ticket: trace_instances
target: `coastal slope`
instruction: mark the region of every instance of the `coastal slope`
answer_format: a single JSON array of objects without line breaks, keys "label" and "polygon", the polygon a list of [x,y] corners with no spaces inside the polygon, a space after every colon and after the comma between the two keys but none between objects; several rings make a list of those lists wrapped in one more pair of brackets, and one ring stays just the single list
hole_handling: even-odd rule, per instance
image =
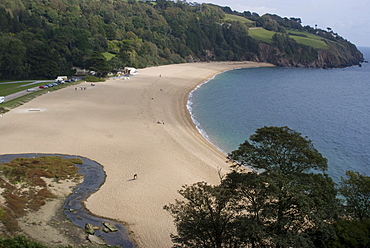
[{"label": "coastal slope", "polygon": [[[245,67],[272,66],[272,64],[248,62],[214,62],[171,65],[141,69],[137,75],[128,80],[111,80],[93,85],[85,83],[45,94],[7,113],[0,118],[0,154],[31,153],[69,154],[87,157],[103,165],[107,175],[106,181],[98,192],[89,197],[85,205],[94,214],[123,221],[131,231],[138,247],[171,247],[170,234],[176,232],[172,218],[162,207],[180,197],[177,192],[183,185],[203,181],[213,184],[219,183],[218,172],[225,173],[229,171],[225,156],[201,136],[195,127],[186,108],[189,92],[198,85],[222,71]],[[133,180],[136,173],[137,179]]]}]

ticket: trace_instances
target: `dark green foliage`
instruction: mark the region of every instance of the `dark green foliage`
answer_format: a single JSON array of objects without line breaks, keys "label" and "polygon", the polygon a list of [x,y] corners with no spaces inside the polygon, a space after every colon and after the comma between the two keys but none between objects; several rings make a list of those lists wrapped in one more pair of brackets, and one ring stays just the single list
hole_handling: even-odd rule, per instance
[{"label": "dark green foliage", "polygon": [[[257,130],[255,134],[250,137],[250,141],[246,141],[235,151],[228,156],[234,167],[238,168],[242,165],[250,165],[257,169],[262,169],[266,172],[256,177],[260,180],[259,184],[265,183],[263,195],[265,195],[263,207],[257,209],[262,209],[258,214],[265,234],[268,234],[268,240],[279,247],[314,247],[316,234],[326,232],[330,238],[335,235],[329,223],[337,216],[338,201],[336,197],[337,193],[332,179],[325,174],[313,173],[312,170],[325,172],[327,168],[327,161],[314,147],[310,140],[301,136],[301,134],[286,127],[264,127]],[[248,185],[243,191],[249,196],[257,191]],[[247,175],[238,177],[246,177],[245,181],[250,180]]]},{"label": "dark green foliage", "polygon": [[238,236],[246,231],[243,218],[244,214],[238,211],[240,209],[233,195],[233,190],[229,188],[225,188],[221,185],[217,186],[211,186],[204,182],[200,182],[190,186],[184,186],[179,192],[187,201],[176,201],[176,203],[163,207],[170,212],[175,219],[175,224],[179,235],[172,235],[171,238],[175,244],[174,247],[227,247],[245,247],[247,243]]},{"label": "dark green foliage", "polygon": [[46,248],[48,247],[41,244],[34,241],[32,241],[23,236],[17,236],[13,238],[0,238],[0,248]]},{"label": "dark green foliage", "polygon": [[300,44],[299,44],[292,38],[287,34],[279,34],[277,33],[272,37],[275,44],[274,45],[289,58],[298,63],[305,64],[312,62],[316,59],[318,54],[316,50],[311,47]]},{"label": "dark green foliage", "polygon": [[228,155],[228,158],[233,161],[235,166],[244,165],[249,165],[259,169],[263,169],[270,173],[275,173],[283,175],[291,175],[297,173],[306,173],[312,169],[323,171],[327,170],[327,161],[314,147],[311,141],[301,136],[301,134],[292,130],[287,127],[265,127],[257,129],[256,133],[250,137],[250,141],[245,141],[239,148]]},{"label": "dark green foliage", "polygon": [[[228,8],[209,4],[188,3],[184,0],[175,2],[163,0],[154,2],[113,0],[109,1],[101,1],[87,0],[83,1],[67,0],[63,1],[23,0],[12,5],[10,0],[0,4],[0,78],[7,79],[30,78],[53,78],[57,75],[73,75],[72,66],[84,67],[90,69],[89,59],[93,53],[111,52],[117,54],[114,63],[109,65],[108,69],[119,69],[125,66],[143,67],[190,61],[229,60],[252,60],[269,62],[280,65],[280,56],[290,58],[293,64],[308,65],[318,59],[318,50],[295,44],[286,36],[282,42],[275,38],[282,51],[267,57],[260,57],[261,44],[249,36],[247,28],[254,25],[285,34],[287,29],[313,32],[333,42],[333,52],[346,53],[336,63],[343,65],[357,64],[362,58],[358,50],[347,41],[333,33],[301,26],[300,18],[289,19],[267,14],[261,17],[257,14],[248,12],[239,13]],[[224,20],[224,12],[246,17],[255,22],[243,23]],[[101,65],[103,77],[106,65]],[[330,60],[324,63],[330,64]]]},{"label": "dark green foliage", "polygon": [[345,199],[345,214],[355,219],[359,220],[370,219],[370,177],[351,171],[347,171],[346,174],[347,178],[343,178],[341,183],[340,192]]},{"label": "dark green foliage", "polygon": [[87,59],[85,63],[88,68],[89,68],[93,71],[95,71],[97,77],[105,77],[108,73],[110,71],[110,67],[104,56],[101,53],[97,52],[94,51],[91,56]]},{"label": "dark green foliage", "polygon": [[343,219],[338,221],[334,224],[336,230],[337,238],[327,243],[327,247],[338,248],[363,248],[370,247],[370,219],[364,220],[347,220]]},{"label": "dark green foliage", "polygon": [[85,78],[85,81],[88,82],[104,82],[105,80],[105,79],[89,75],[88,74]]},{"label": "dark green foliage", "polygon": [[[335,240],[335,231],[332,223],[337,219],[339,203],[336,197],[337,193],[334,182],[325,172],[327,167],[326,160],[313,146],[310,140],[303,138],[301,134],[286,127],[263,127],[250,137],[251,142],[247,141],[228,156],[235,170],[222,179],[220,185],[210,186],[204,183],[198,183],[191,186],[184,186],[180,193],[185,198],[165,207],[175,219],[178,234],[172,237],[175,247],[314,247],[323,246],[329,242]],[[264,173],[258,174],[245,172],[240,165],[252,165],[257,169],[263,169]]]},{"label": "dark green foliage", "polygon": [[25,64],[26,60],[26,48],[22,42],[22,41],[14,37],[8,36],[0,36],[0,78],[15,79],[21,78],[27,74],[28,69]]}]

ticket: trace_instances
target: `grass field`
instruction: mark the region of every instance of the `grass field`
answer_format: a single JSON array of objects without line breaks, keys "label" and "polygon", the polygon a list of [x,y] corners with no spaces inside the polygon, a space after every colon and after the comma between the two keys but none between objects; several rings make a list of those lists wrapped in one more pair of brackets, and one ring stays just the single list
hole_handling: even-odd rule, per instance
[{"label": "grass field", "polygon": [[[30,84],[36,81],[24,81],[17,83],[12,82],[8,83],[0,83],[0,96],[6,96],[20,91],[29,89],[30,88],[37,87],[46,83],[47,83],[44,79],[43,81],[38,83],[32,84]],[[54,82],[54,80],[50,80],[47,82]]]},{"label": "grass field", "polygon": [[267,43],[271,43],[273,42],[272,37],[275,33],[276,32],[269,31],[265,29],[261,28],[251,28],[248,30],[248,34],[253,38],[257,40],[262,41]]},{"label": "grass field", "polygon": [[240,16],[229,14],[225,14],[225,16],[224,20],[226,21],[230,20],[228,21],[238,21],[243,23],[250,24],[250,25],[254,24],[254,22],[246,18]]},{"label": "grass field", "polygon": [[106,58],[107,62],[108,61],[117,55],[107,52],[104,53],[101,54]]},{"label": "grass field", "polygon": [[[7,111],[23,104],[33,99],[38,96],[43,94],[49,91],[53,91],[66,87],[70,85],[75,85],[80,83],[80,81],[75,81],[77,82],[72,82],[64,84],[57,85],[50,88],[45,89],[41,89],[34,92],[27,92],[27,94],[12,100],[6,101],[5,102],[0,104],[0,114],[7,112]],[[26,85],[34,81],[30,81],[28,82],[25,81],[21,83],[11,83],[13,82],[5,83],[4,82],[0,83],[0,96],[5,96],[18,92],[22,91],[26,91],[29,88],[31,88],[42,85],[46,83],[45,81],[38,83],[30,85]],[[50,80],[51,83],[55,80]]]},{"label": "grass field", "polygon": [[[297,34],[295,35],[290,35],[290,37],[294,39],[297,43],[309,46],[320,49],[327,49],[328,45],[322,40],[325,39],[319,36],[305,32],[303,32],[287,30],[287,33],[293,34]],[[272,43],[273,42],[272,37],[276,32],[265,30],[267,29],[259,28],[252,28],[248,30],[250,36],[255,39],[258,40],[268,43]],[[300,35],[301,36],[296,36],[296,35]],[[301,37],[304,36],[306,37]]]}]

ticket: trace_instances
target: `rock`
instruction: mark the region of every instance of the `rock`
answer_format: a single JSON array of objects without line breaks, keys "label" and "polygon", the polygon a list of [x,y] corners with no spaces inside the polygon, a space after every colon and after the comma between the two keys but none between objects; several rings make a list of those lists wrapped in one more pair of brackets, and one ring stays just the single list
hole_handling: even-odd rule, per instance
[{"label": "rock", "polygon": [[113,225],[107,222],[103,222],[103,225],[107,228],[108,228],[110,232],[116,232],[118,229]]},{"label": "rock", "polygon": [[89,234],[87,237],[87,238],[90,242],[95,243],[100,245],[104,245],[107,243],[100,237],[98,237],[94,235]]},{"label": "rock", "polygon": [[94,226],[92,224],[88,223],[86,223],[85,226],[85,232],[89,234],[94,234],[95,233]]}]

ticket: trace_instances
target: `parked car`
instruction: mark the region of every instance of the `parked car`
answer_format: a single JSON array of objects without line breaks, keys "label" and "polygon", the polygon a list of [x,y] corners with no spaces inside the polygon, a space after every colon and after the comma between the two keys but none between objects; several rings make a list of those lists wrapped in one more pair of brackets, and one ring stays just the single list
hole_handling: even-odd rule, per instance
[{"label": "parked car", "polygon": [[49,86],[47,85],[42,85],[40,86],[39,87],[39,88],[44,89],[49,88]]},{"label": "parked car", "polygon": [[35,88],[31,88],[26,90],[28,91],[26,92],[33,92],[37,90]]}]

